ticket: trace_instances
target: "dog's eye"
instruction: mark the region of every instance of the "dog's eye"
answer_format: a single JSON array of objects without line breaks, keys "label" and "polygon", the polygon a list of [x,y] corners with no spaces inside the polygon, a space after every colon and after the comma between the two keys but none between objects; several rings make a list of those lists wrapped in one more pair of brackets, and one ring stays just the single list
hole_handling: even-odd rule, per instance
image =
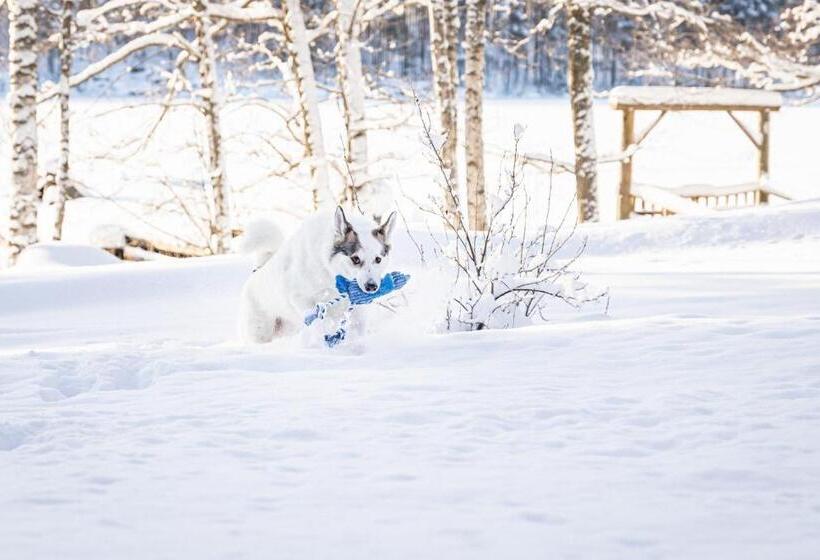
[{"label": "dog's eye", "polygon": [[361,263],[361,259],[357,256],[355,256],[355,255],[351,257],[351,260],[354,265],[358,265]]},{"label": "dog's eye", "polygon": [[375,259],[375,263],[381,263],[382,259],[381,257],[377,256]]}]

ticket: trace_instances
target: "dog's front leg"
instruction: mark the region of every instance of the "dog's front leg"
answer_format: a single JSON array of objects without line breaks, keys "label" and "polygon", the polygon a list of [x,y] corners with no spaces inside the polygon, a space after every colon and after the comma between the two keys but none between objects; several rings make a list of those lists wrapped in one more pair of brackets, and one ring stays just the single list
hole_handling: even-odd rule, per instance
[{"label": "dog's front leg", "polygon": [[352,311],[348,329],[348,335],[355,340],[361,340],[366,333],[369,313],[369,306],[365,305],[361,305],[359,306],[354,306]]}]

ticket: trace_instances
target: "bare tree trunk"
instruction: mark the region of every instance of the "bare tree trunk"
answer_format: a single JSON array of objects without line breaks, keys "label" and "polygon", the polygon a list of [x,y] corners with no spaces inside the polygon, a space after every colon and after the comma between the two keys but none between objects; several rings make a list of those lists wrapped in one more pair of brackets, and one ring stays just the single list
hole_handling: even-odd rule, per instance
[{"label": "bare tree trunk", "polygon": [[[452,100],[456,101],[456,92],[459,81],[458,68],[458,49],[460,22],[458,10],[458,0],[444,0],[446,12],[446,27],[445,31],[446,35],[447,55],[450,72],[449,86],[451,90]],[[453,115],[453,122],[455,123],[457,119]]]},{"label": "bare tree trunk", "polygon": [[37,241],[37,205],[38,201],[37,182],[37,126],[36,117],[37,99],[37,25],[36,20],[37,0],[9,0],[10,29],[9,38],[9,66],[10,82],[9,101],[11,121],[11,179],[9,197],[8,235],[7,239],[9,264],[13,264],[21,250]]},{"label": "bare tree trunk", "polygon": [[60,107],[60,156],[55,189],[50,202],[53,207],[53,217],[52,236],[54,240],[60,240],[62,236],[62,230],[64,218],[66,193],[70,179],[70,115],[69,111],[70,93],[70,86],[69,82],[72,66],[72,30],[74,23],[75,0],[62,0],[61,31],[59,42],[60,60],[60,91],[59,95]]},{"label": "bare tree trunk", "polygon": [[[441,155],[448,177],[448,181],[454,190],[458,193],[457,154],[457,99],[456,95],[457,81],[457,46],[458,22],[457,0],[430,0],[428,17],[430,24],[431,55],[434,78],[434,91],[437,101],[441,132],[446,137],[441,150]],[[460,211],[456,201],[448,193],[445,197],[445,206],[449,214],[454,215]]]},{"label": "bare tree trunk", "polygon": [[597,157],[594,132],[592,93],[593,72],[591,50],[591,14],[589,8],[570,1],[567,7],[568,59],[568,86],[572,111],[575,153],[575,171],[579,221],[597,221],[599,217],[597,194]]},{"label": "bare tree trunk", "polygon": [[359,4],[354,0],[337,0],[337,33],[338,43],[336,55],[338,76],[343,105],[346,136],[345,154],[349,175],[346,180],[345,198],[348,203],[358,204],[368,175],[368,145],[365,118],[365,83],[362,68],[359,38],[360,26],[357,20],[359,14],[355,13]]},{"label": "bare tree trunk", "polygon": [[[523,85],[522,89],[527,88],[530,84],[535,73],[536,59],[536,42],[537,36],[533,34],[526,43],[526,56],[525,61]],[[534,0],[526,0],[525,6],[526,14],[526,23],[527,29],[532,29],[536,24],[534,13],[535,8],[534,4]]]},{"label": "bare tree trunk", "polygon": [[293,96],[296,100],[301,118],[305,149],[305,155],[310,163],[314,209],[335,203],[330,189],[328,164],[325,149],[318,103],[318,93],[302,10],[299,0],[283,0],[282,7],[284,13],[283,32],[289,56],[289,63],[291,72],[290,83]]},{"label": "bare tree trunk", "polygon": [[466,179],[469,225],[471,229],[477,231],[486,229],[486,207],[483,133],[482,129],[483,117],[484,55],[484,39],[486,8],[486,0],[467,0],[466,29],[465,108],[465,145]]},{"label": "bare tree trunk", "polygon": [[[212,33],[213,24],[208,17],[200,13],[195,17],[195,30],[198,52],[198,70],[200,81],[200,87],[198,93],[201,102],[199,108],[205,120],[205,129],[207,141],[206,166],[211,192],[211,211],[209,248],[217,255],[229,251],[232,233],[231,220],[230,195],[223,158],[220,118],[220,101],[218,96],[214,49]],[[204,12],[206,6],[199,0],[194,5],[196,12]]]}]

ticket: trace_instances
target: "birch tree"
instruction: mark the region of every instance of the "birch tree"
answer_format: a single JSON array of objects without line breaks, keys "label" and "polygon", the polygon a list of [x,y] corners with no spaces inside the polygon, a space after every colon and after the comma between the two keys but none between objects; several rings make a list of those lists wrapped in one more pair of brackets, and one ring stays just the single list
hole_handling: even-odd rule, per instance
[{"label": "birch tree", "polygon": [[282,4],[283,16],[283,29],[284,39],[288,53],[290,73],[289,82],[293,97],[297,100],[305,146],[305,155],[309,162],[312,184],[313,204],[315,209],[334,203],[329,181],[329,171],[319,111],[318,92],[303,13],[299,0],[283,0]]},{"label": "birch tree", "polygon": [[358,204],[368,173],[368,151],[367,128],[365,121],[365,84],[361,59],[359,9],[360,3],[355,0],[337,0],[337,19],[336,26],[337,34],[336,65],[341,95],[346,135],[345,157],[349,175],[346,179],[345,200],[352,204]]},{"label": "birch tree", "polygon": [[10,89],[8,94],[11,125],[11,177],[8,207],[8,259],[12,265],[18,254],[27,246],[37,241],[37,220],[36,216],[38,200],[37,141],[37,31],[36,12],[39,3],[35,0],[9,0],[10,31],[9,36],[9,65]]},{"label": "birch tree", "polygon": [[201,0],[197,0],[194,5],[195,11],[194,25],[198,58],[197,63],[200,85],[197,94],[200,100],[199,109],[204,119],[206,140],[206,171],[211,192],[211,212],[209,245],[212,251],[217,254],[225,253],[229,249],[232,232],[231,221],[230,192],[227,184],[222,149],[222,137],[220,123],[220,107],[216,74],[213,36],[214,26],[212,21],[205,13],[206,6]]},{"label": "birch tree", "polygon": [[[441,132],[444,138],[441,154],[448,177],[448,182],[452,185],[458,185],[457,160],[457,99],[456,95],[457,81],[457,41],[459,22],[457,7],[457,0],[430,0],[428,14],[430,29],[430,46],[433,69],[433,83]],[[454,214],[459,212],[457,197],[445,194],[445,205],[449,213]]]},{"label": "birch tree", "polygon": [[468,0],[466,19],[466,62],[464,79],[465,87],[465,150],[468,215],[470,227],[473,231],[486,229],[486,203],[484,170],[483,117],[484,60],[484,39],[486,8],[486,0]]},{"label": "birch tree", "polygon": [[597,155],[594,132],[592,89],[593,81],[591,27],[591,11],[588,6],[574,0],[567,3],[568,88],[570,97],[575,151],[575,174],[579,222],[597,221],[599,217],[597,194]]},{"label": "birch tree", "polygon": [[54,191],[51,195],[50,204],[52,208],[51,215],[54,221],[52,225],[52,237],[56,240],[61,239],[64,218],[66,193],[70,179],[70,87],[69,83],[72,69],[72,36],[74,21],[75,4],[74,0],[62,0],[61,27],[59,41],[60,63],[59,101],[60,109],[60,147],[59,164]]},{"label": "birch tree", "polygon": [[[446,31],[446,39],[447,55],[450,73],[450,78],[449,82],[454,102],[456,101],[456,90],[459,84],[458,61],[458,48],[460,24],[459,11],[459,0],[444,0],[445,4]],[[454,114],[453,123],[457,120]]]}]

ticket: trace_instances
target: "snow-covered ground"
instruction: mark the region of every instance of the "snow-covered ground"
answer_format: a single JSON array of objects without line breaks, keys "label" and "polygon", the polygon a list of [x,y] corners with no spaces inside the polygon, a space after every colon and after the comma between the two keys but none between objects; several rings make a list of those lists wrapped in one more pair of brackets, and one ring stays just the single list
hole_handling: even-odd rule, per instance
[{"label": "snow-covered ground", "polygon": [[[49,268],[58,252],[40,251],[26,267],[0,274],[0,537],[2,556],[16,559],[169,558],[817,558],[820,537],[820,201],[705,217],[644,220],[585,228],[591,243],[580,267],[595,284],[610,286],[609,314],[586,313],[546,325],[516,330],[437,335],[412,310],[429,296],[418,283],[407,286],[411,306],[359,346],[327,351],[305,349],[292,339],[252,348],[234,342],[235,306],[249,263],[237,257]],[[401,269],[420,273],[405,245]],[[72,257],[96,263],[92,254]]]}]

